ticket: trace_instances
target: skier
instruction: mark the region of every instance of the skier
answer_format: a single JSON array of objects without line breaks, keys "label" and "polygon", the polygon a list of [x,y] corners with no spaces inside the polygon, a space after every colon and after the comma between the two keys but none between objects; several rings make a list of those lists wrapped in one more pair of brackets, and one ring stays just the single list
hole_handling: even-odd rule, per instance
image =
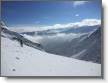
[{"label": "skier", "polygon": [[21,40],[19,40],[21,47],[23,47],[23,41]]}]

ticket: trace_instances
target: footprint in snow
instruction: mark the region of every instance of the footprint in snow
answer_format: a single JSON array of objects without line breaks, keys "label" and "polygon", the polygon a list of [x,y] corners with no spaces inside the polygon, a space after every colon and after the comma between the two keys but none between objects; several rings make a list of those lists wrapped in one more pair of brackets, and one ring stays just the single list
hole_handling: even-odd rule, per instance
[{"label": "footprint in snow", "polygon": [[20,58],[18,57],[15,58],[18,60],[20,60]]},{"label": "footprint in snow", "polygon": [[12,71],[17,71],[14,69],[12,69]]}]

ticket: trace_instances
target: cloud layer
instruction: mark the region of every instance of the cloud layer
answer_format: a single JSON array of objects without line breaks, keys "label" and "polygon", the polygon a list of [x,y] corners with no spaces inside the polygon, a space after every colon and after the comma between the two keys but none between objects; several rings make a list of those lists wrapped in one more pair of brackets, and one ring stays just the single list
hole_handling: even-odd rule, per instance
[{"label": "cloud layer", "polygon": [[55,29],[68,28],[78,28],[84,26],[90,26],[101,25],[101,20],[95,19],[83,19],[82,21],[78,22],[71,23],[63,24],[55,24],[51,26],[38,27],[34,27],[30,26],[31,27],[27,26],[28,27],[24,26],[21,26],[17,28],[16,27],[12,29],[17,31],[20,32],[22,31],[22,32],[26,31],[30,31],[28,32],[33,31],[38,31],[51,29]]},{"label": "cloud layer", "polygon": [[100,25],[101,23],[101,21],[97,19],[85,19],[79,22],[72,23],[62,24],[56,24],[52,26],[41,27],[44,29],[53,29],[66,28],[71,28],[69,27],[74,28],[78,28],[84,26],[91,26]]},{"label": "cloud layer", "polygon": [[74,1],[73,4],[74,7],[81,5],[85,5],[83,4],[88,3],[88,1]]}]

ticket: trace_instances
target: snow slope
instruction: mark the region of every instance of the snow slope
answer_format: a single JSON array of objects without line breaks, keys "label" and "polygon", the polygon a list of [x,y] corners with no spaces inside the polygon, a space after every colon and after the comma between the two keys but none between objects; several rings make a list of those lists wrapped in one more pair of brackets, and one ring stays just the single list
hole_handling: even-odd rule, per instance
[{"label": "snow slope", "polygon": [[27,46],[25,44],[24,47],[21,47],[19,43],[17,41],[13,41],[7,38],[2,37],[1,40],[1,71],[1,75],[4,76],[101,76],[101,65],[99,64],[83,61],[66,57],[56,55],[47,53]]}]

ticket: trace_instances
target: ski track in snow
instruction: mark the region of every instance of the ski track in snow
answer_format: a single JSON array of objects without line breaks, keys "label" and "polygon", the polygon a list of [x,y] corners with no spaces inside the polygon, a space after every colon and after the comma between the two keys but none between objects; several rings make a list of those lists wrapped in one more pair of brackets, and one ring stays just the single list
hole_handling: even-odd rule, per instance
[{"label": "ski track in snow", "polygon": [[86,52],[87,49],[85,49],[80,52],[74,55],[72,55],[72,59],[73,58],[79,57],[77,56],[84,54],[82,53]]},{"label": "ski track in snow", "polygon": [[9,40],[11,39],[3,38],[2,36],[1,41],[1,71],[1,75],[4,76],[101,76],[101,65],[99,64],[94,63],[90,62],[84,61],[79,60],[66,57],[56,55],[44,52],[41,51],[24,45],[22,48],[19,43],[15,41]]}]

